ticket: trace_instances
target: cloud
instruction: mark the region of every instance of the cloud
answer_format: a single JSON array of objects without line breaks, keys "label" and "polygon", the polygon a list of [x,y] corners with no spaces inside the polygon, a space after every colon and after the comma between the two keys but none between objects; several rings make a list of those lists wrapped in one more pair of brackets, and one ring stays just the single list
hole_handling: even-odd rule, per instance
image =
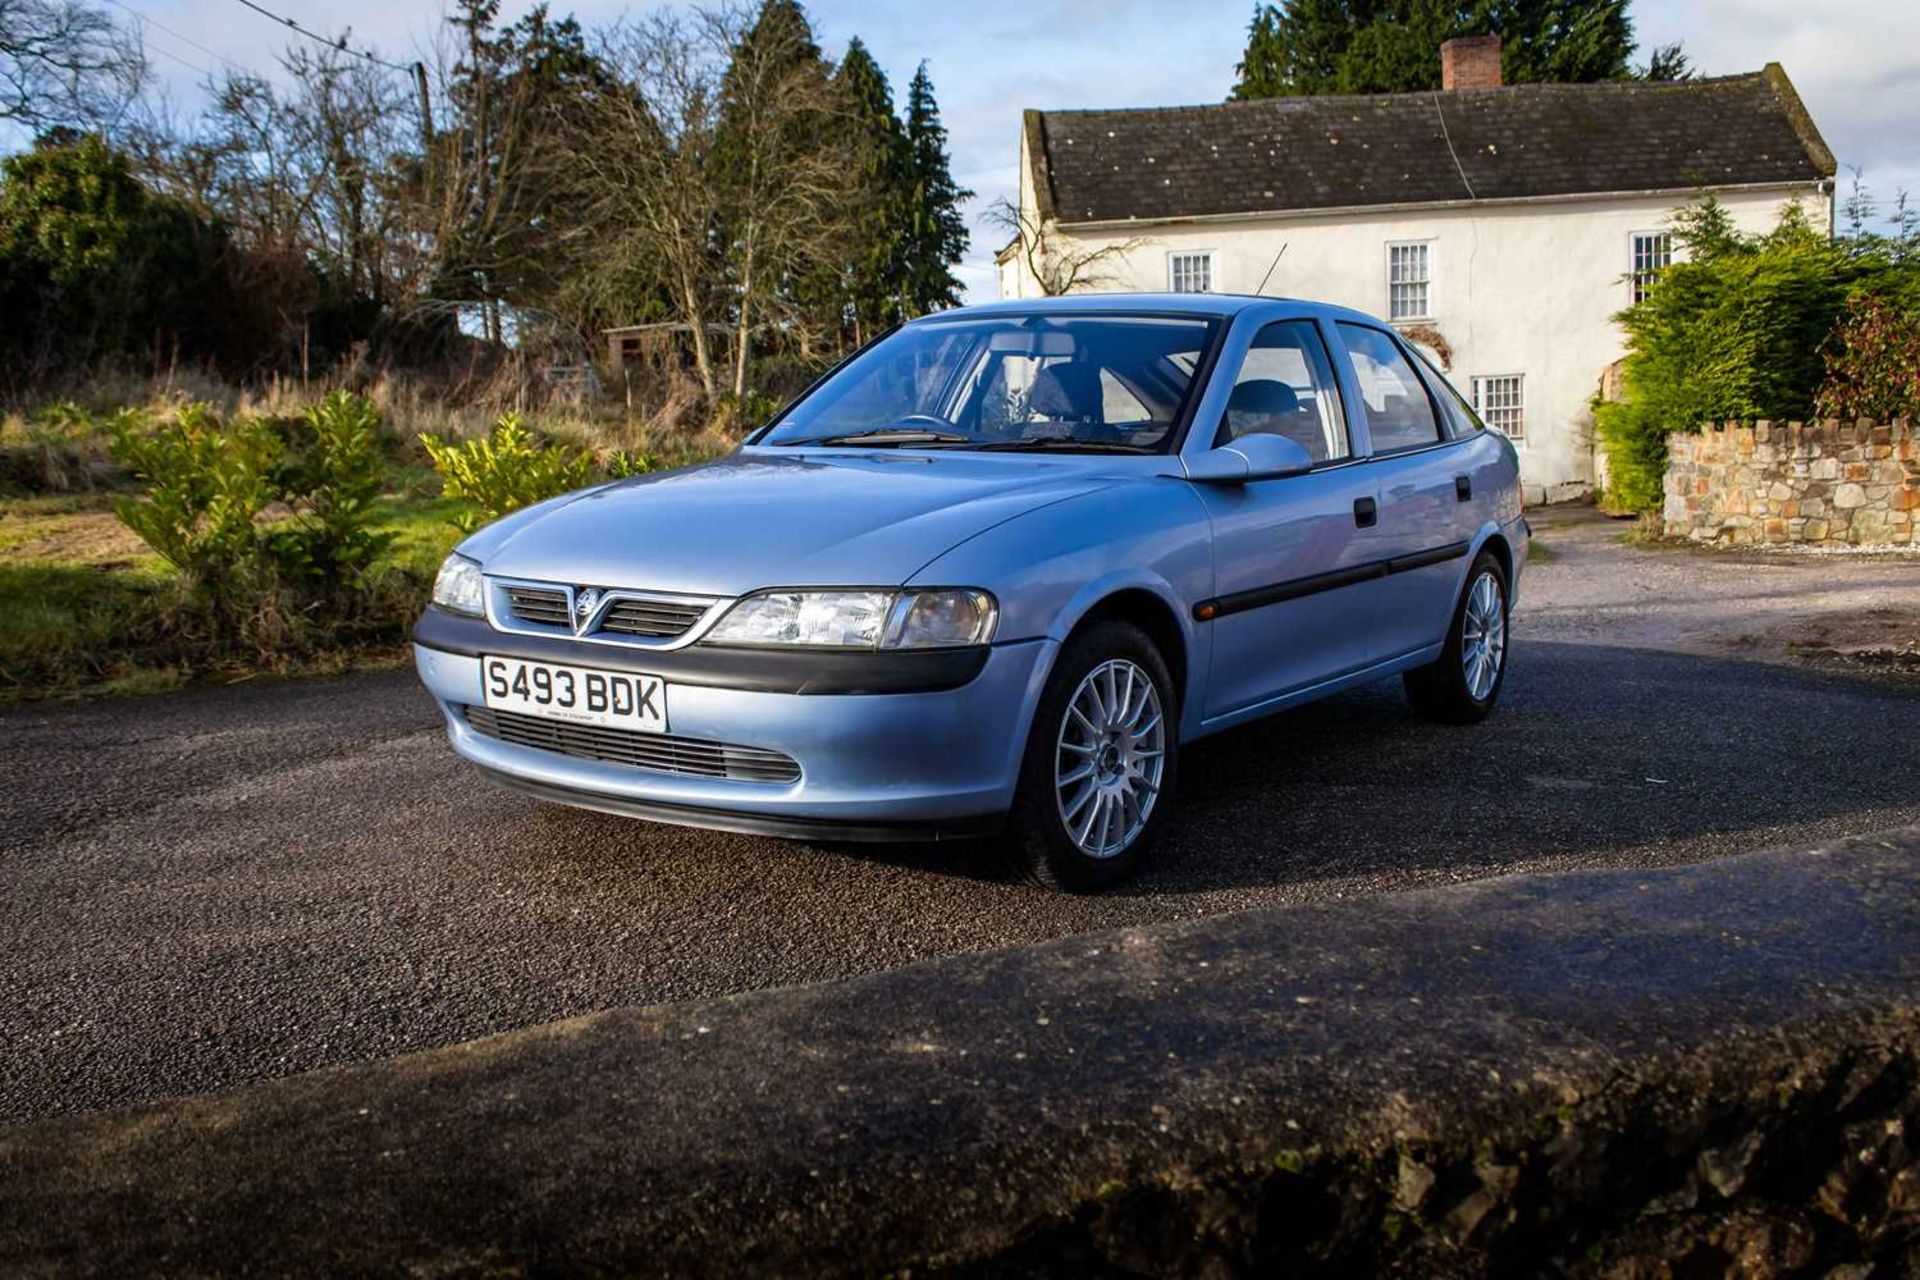
[{"label": "cloud", "polygon": [[[1656,0],[1636,7],[1636,21],[1644,45],[1683,41],[1696,66],[1709,75],[1755,70],[1769,62],[1781,62],[1840,164],[1859,167],[1864,183],[1887,202],[1901,188],[1920,194],[1920,133],[1912,119],[1920,99],[1920,5],[1854,0],[1714,0],[1699,4]],[[1844,194],[1850,178],[1843,168],[1841,186]]]},{"label": "cloud", "polygon": [[[961,273],[972,300],[994,296],[991,255],[1000,234],[980,217],[994,198],[1014,192],[1021,109],[1165,105],[1220,101],[1231,87],[1252,6],[1249,0],[1187,0],[1176,8],[1161,0],[972,0],[967,4],[899,3],[894,0],[816,0],[808,6],[825,49],[835,57],[856,33],[870,46],[901,99],[918,63],[927,59],[951,141],[955,175],[978,194],[968,209],[974,241]],[[1920,195],[1920,132],[1911,121],[1920,99],[1920,5],[1854,0],[1644,0],[1634,9],[1642,46],[1682,41],[1700,69],[1710,74],[1751,71],[1773,60],[1784,64],[1841,163],[1859,166],[1869,187],[1887,199],[1904,187]],[[228,0],[126,0],[210,50],[251,67],[269,71],[290,33]],[[396,6],[388,0],[337,0],[319,17],[311,5],[283,1],[307,23],[328,32],[351,26],[355,44],[370,43],[398,61],[424,56],[444,34],[443,11],[434,6]],[[589,25],[664,4],[588,0],[569,7]],[[196,102],[195,73],[162,62],[181,104]],[[155,31],[154,44],[189,62],[210,63],[207,53]],[[527,6],[508,0],[505,17],[513,18]]]}]

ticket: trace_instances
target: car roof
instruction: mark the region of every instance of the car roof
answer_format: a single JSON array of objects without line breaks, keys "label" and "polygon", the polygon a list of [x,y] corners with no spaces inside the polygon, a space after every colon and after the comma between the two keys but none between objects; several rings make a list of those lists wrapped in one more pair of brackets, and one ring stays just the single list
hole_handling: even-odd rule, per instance
[{"label": "car roof", "polygon": [[1010,314],[1086,314],[1095,313],[1188,314],[1200,317],[1230,317],[1261,304],[1281,304],[1334,318],[1348,318],[1380,324],[1378,319],[1344,307],[1302,299],[1261,295],[1180,292],[1137,293],[1095,292],[1061,296],[1002,300],[950,309],[919,318],[915,323]]}]

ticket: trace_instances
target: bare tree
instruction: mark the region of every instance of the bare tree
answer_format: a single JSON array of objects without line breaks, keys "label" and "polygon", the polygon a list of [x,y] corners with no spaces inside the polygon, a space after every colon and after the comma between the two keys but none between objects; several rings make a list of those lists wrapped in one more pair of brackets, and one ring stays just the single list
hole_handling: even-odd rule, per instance
[{"label": "bare tree", "polygon": [[1002,196],[987,209],[987,220],[1015,235],[1024,265],[1046,296],[1059,296],[1081,289],[1094,289],[1115,279],[1111,267],[1146,243],[1137,237],[1092,248],[1076,247],[1039,218]]},{"label": "bare tree", "polygon": [[845,124],[846,100],[834,90],[819,52],[796,9],[788,13],[768,4],[749,25],[730,13],[707,12],[701,16],[710,41],[727,52],[715,149],[725,247],[734,305],[733,393],[744,397],[755,328],[803,323],[789,286],[822,261],[842,238],[837,223],[850,216],[856,180],[832,140],[835,124]]},{"label": "bare tree", "polygon": [[599,229],[602,251],[590,271],[595,290],[630,290],[635,282],[657,284],[669,298],[677,319],[686,326],[702,391],[711,400],[718,392],[717,361],[711,334],[724,310],[724,265],[717,239],[721,193],[712,170],[722,64],[709,44],[678,15],[658,11],[636,26],[615,28],[605,36],[599,53],[626,91],[601,96],[569,147],[569,160],[585,178],[588,223]]},{"label": "bare tree", "polygon": [[508,27],[496,26],[497,0],[459,0],[449,24],[462,35],[458,47],[444,51],[438,77],[447,123],[428,162],[425,235],[434,247],[438,296],[480,300],[487,338],[503,340],[502,307],[547,305],[571,265],[596,251],[577,226],[578,176],[569,163],[567,140],[608,87],[578,25],[572,18],[550,18],[545,5],[537,5]]},{"label": "bare tree", "polygon": [[404,234],[408,214],[407,165],[417,133],[417,103],[410,85],[390,68],[328,48],[316,51],[302,47],[290,49],[282,61],[292,80],[286,107],[299,167],[311,177],[304,209],[307,242],[313,255],[350,290],[379,304],[405,296],[421,283],[421,256]]},{"label": "bare tree", "polygon": [[137,32],[122,30],[103,11],[76,0],[0,0],[0,118],[34,131],[58,124],[96,125],[111,121],[138,95],[147,71]]},{"label": "bare tree", "polygon": [[663,12],[608,34],[598,54],[625,91],[600,97],[591,126],[577,135],[568,162],[588,177],[590,220],[601,251],[594,272],[606,286],[631,290],[637,281],[654,281],[688,335],[702,389],[712,399],[722,388],[713,336],[723,325],[730,337],[728,385],[735,395],[745,395],[757,337],[775,330],[805,351],[811,321],[795,284],[832,257],[842,242],[835,228],[852,215],[854,175],[832,140],[845,103],[828,80],[817,50],[787,31],[754,30],[748,17],[733,11],[707,11],[685,17]]}]

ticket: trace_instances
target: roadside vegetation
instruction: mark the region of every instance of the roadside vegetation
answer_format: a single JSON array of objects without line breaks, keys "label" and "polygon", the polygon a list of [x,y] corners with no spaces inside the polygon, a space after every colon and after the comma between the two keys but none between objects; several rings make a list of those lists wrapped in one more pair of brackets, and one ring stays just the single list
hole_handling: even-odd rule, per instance
[{"label": "roadside vegetation", "polygon": [[274,69],[220,62],[195,107],[178,112],[157,92],[146,43],[161,36],[103,0],[0,7],[0,115],[20,131],[0,166],[0,700],[392,660],[440,558],[462,531],[551,492],[721,453],[841,356],[902,319],[956,304],[967,234],[933,81],[924,64],[897,90],[859,38],[825,51],[799,0],[670,7],[596,26],[541,6],[508,20],[493,0],[456,0],[425,53],[373,50],[339,32],[294,27]]},{"label": "roadside vegetation", "polygon": [[1624,513],[1649,512],[1661,506],[1667,434],[1731,420],[1889,419],[1920,414],[1920,216],[1900,201],[1890,235],[1866,230],[1874,209],[1864,192],[1849,201],[1846,233],[1833,239],[1814,230],[1796,208],[1764,235],[1741,234],[1712,199],[1682,211],[1675,219],[1676,260],[1662,271],[1642,302],[1618,315],[1629,337],[1620,400],[1595,403],[1596,427],[1609,459],[1608,505]]},{"label": "roadside vegetation", "polygon": [[336,671],[397,661],[440,559],[466,531],[510,510],[572,488],[710,456],[731,446],[730,437],[708,433],[626,438],[641,448],[615,448],[590,442],[613,433],[578,419],[560,421],[550,435],[508,413],[483,435],[438,437],[395,430],[373,399],[337,390],[307,403],[222,409],[204,400],[95,412],[65,401],[0,426],[0,701],[165,689],[190,679]]}]

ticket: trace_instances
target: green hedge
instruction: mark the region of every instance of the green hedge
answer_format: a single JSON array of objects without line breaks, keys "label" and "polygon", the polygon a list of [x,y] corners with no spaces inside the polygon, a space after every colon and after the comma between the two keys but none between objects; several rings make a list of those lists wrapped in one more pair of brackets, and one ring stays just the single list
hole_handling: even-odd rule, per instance
[{"label": "green hedge", "polygon": [[1596,426],[1609,463],[1609,497],[1616,506],[1649,511],[1661,505],[1667,434],[1718,421],[1810,419],[1831,365],[1845,359],[1835,336],[1853,301],[1868,295],[1906,301],[1920,296],[1920,264],[1902,243],[1872,236],[1833,240],[1813,230],[1797,206],[1790,208],[1773,230],[1760,236],[1737,233],[1724,209],[1711,198],[1676,215],[1674,236],[1683,258],[1665,269],[1643,301],[1616,316],[1629,337],[1621,401],[1595,403]]}]

